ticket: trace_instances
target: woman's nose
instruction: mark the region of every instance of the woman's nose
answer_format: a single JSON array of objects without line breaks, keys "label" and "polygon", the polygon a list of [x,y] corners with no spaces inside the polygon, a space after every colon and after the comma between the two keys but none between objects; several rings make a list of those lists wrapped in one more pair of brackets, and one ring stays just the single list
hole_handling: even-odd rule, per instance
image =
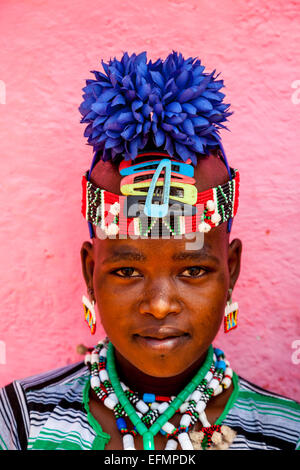
[{"label": "woman's nose", "polygon": [[140,304],[140,314],[150,314],[158,319],[162,319],[170,314],[175,314],[180,313],[181,309],[181,304],[178,298],[178,294],[175,286],[171,283],[156,279],[155,285],[147,286],[145,291],[144,296]]}]

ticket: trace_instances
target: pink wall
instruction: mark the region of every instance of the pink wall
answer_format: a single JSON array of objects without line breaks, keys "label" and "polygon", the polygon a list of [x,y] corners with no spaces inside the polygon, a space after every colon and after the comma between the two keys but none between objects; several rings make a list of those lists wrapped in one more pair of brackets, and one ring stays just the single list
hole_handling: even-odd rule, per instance
[{"label": "pink wall", "polygon": [[241,238],[244,245],[242,271],[234,296],[240,305],[239,328],[226,337],[221,332],[215,344],[223,347],[237,372],[260,385],[300,400],[298,384],[300,355],[293,347],[300,343],[299,320],[299,183],[300,87],[299,69],[300,57],[299,1],[287,0],[264,1],[218,0],[130,0],[124,1],[46,0],[1,0],[0,9],[0,131],[2,187],[1,250],[0,384],[82,359],[75,350],[78,343],[95,344],[83,320],[81,296],[85,289],[82,277],[79,252],[82,242],[89,239],[87,225],[81,215],[81,176],[91,163],[91,147],[86,146],[78,110],[85,78],[92,78],[89,71],[100,67],[100,60],[121,55],[122,51],[137,52],[148,50],[148,57],[164,57],[173,50],[181,50],[185,56],[199,56],[209,71],[220,71],[226,84],[227,102],[231,102],[234,113],[230,120],[230,132],[223,132],[223,140],[230,163],[241,170],[240,210],[234,224],[233,236]]}]

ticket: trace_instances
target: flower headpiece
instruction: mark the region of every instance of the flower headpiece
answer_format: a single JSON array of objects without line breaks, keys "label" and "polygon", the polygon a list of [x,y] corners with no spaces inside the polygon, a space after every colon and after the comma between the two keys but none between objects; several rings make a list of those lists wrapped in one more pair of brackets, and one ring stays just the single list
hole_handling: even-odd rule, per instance
[{"label": "flower headpiece", "polygon": [[139,150],[143,149],[150,140],[159,148],[166,150],[170,156],[180,159],[185,162],[190,159],[195,166],[197,163],[197,154],[208,154],[211,149],[220,146],[219,130],[227,127],[223,124],[232,113],[228,111],[230,105],[223,103],[224,94],[219,91],[223,86],[223,80],[218,80],[215,70],[211,73],[204,73],[205,68],[199,59],[193,58],[184,59],[181,53],[174,52],[168,55],[165,60],[147,61],[146,51],[138,55],[125,53],[120,60],[112,59],[107,63],[102,62],[104,73],[94,70],[95,79],[87,79],[82,102],[79,109],[82,116],[81,122],[88,124],[84,133],[98,158],[105,161],[118,159],[133,160],[137,157]]},{"label": "flower headpiece", "polygon": [[[121,182],[120,191],[128,198],[129,204],[144,203],[144,214],[151,219],[146,231],[159,219],[163,219],[170,213],[170,202],[178,201],[180,208],[175,210],[179,225],[177,229],[164,220],[159,223],[164,223],[172,232],[181,234],[198,231],[206,232],[228,219],[228,232],[237,209],[238,193],[238,176],[229,166],[219,133],[221,128],[227,129],[224,123],[231,114],[228,104],[223,103],[224,94],[220,90],[224,85],[215,73],[204,73],[205,68],[197,58],[184,59],[182,54],[173,51],[165,60],[147,61],[146,52],[130,55],[125,52],[120,60],[112,59],[107,63],[102,62],[104,72],[94,71],[95,79],[87,79],[83,99],[79,109],[82,116],[81,122],[87,124],[84,134],[94,151],[94,158],[83,185],[83,214],[88,221],[91,239],[94,235],[92,224],[100,220],[102,228],[109,234],[128,233],[128,225],[120,226],[119,214],[115,214],[115,208],[123,199],[113,198],[113,213],[115,220],[107,228],[105,224],[105,194],[110,202],[111,193],[100,188],[92,195],[93,188],[89,185],[92,170],[98,160],[118,162],[120,174],[124,177]],[[212,188],[211,194],[197,192],[193,177],[198,155],[209,154],[215,148],[220,148],[222,157],[228,172],[230,181],[228,186]],[[206,205],[199,224],[195,203],[200,201]],[[179,215],[186,205],[190,206],[192,217]],[[140,156],[150,158],[151,163],[140,163]],[[137,229],[138,215],[131,216]],[[138,227],[137,233],[144,232]],[[102,198],[98,200],[100,190]],[[99,220],[99,207],[101,215]]]}]

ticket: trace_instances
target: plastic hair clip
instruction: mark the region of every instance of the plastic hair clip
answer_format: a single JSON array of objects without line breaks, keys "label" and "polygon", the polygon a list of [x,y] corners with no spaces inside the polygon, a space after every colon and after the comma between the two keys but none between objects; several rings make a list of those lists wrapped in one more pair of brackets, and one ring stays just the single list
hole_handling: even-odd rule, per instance
[{"label": "plastic hair clip", "polygon": [[[156,169],[151,181],[147,195],[144,211],[147,216],[152,217],[164,217],[168,214],[169,201],[169,197],[171,182],[171,161],[168,159],[162,159]],[[152,201],[157,183],[163,185],[163,198],[162,204],[153,204]],[[164,181],[158,182],[159,176],[164,168]]]},{"label": "plastic hair clip", "polygon": [[168,159],[164,159],[162,160],[152,160],[145,162],[133,165],[126,167],[119,167],[119,171],[122,176],[126,176],[128,175],[137,173],[141,171],[154,170],[154,172],[162,161],[167,160],[171,162],[171,171],[175,173],[180,173],[185,176],[194,177],[194,168],[192,165],[177,161]]}]

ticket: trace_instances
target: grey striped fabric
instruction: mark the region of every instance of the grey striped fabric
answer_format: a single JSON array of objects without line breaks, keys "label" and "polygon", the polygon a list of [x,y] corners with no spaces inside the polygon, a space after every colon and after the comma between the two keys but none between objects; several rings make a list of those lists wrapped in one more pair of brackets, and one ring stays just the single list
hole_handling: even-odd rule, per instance
[{"label": "grey striped fabric", "polygon": [[[0,390],[0,449],[17,450],[35,449],[56,450],[103,450],[110,438],[103,430],[90,413],[88,407],[89,371],[83,362],[14,382]],[[295,401],[263,389],[242,378],[235,375],[235,389],[229,403],[218,424],[226,424],[238,432],[229,450],[295,450],[300,447],[299,441],[300,431],[300,405]]]}]

